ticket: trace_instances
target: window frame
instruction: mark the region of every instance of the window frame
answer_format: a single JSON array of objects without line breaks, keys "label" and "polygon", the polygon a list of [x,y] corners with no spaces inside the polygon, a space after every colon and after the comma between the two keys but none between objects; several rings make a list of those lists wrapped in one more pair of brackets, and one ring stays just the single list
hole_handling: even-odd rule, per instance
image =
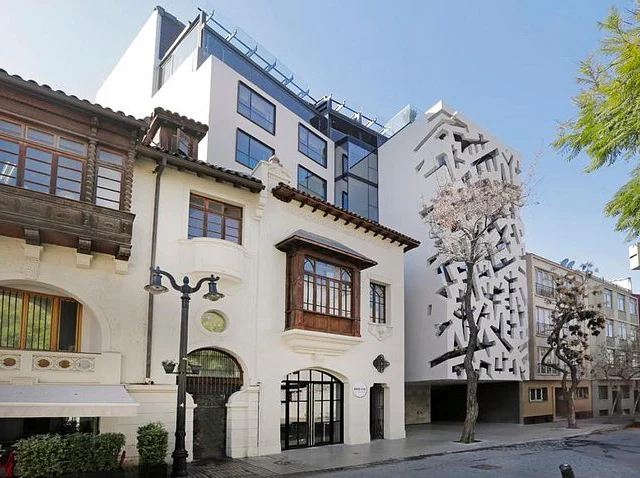
[{"label": "window frame", "polygon": [[[244,213],[244,207],[227,203],[217,199],[213,199],[190,191],[189,198],[189,202],[187,228],[187,239],[190,240],[196,238],[203,238],[224,240],[237,245],[242,246],[243,241]],[[221,237],[219,238],[209,236],[204,234],[207,223],[207,218],[210,213],[222,216],[221,217]],[[190,223],[192,207],[203,212],[202,224],[203,230],[202,228],[203,236],[190,236],[189,230],[191,229]],[[229,218],[239,220],[238,237],[238,242],[236,242],[226,238],[226,219]],[[221,215],[210,210],[209,210],[208,206],[210,203],[214,203],[223,207],[223,214]],[[240,217],[238,218],[224,214],[224,211],[227,207],[239,210]],[[192,206],[192,197],[196,197],[204,201],[205,206],[201,207],[197,206]]]},{"label": "window frame", "polygon": [[[237,113],[244,117],[264,130],[275,136],[276,132],[277,111],[276,104],[270,101],[269,100],[242,81],[238,81],[237,98]],[[253,101],[253,95],[256,95],[260,99],[269,105],[273,108],[273,121],[272,130],[269,130],[249,116],[245,115],[240,109],[240,91],[242,87],[246,88],[250,94],[250,100],[249,108],[250,112],[254,110],[252,109]]]},{"label": "window frame", "polygon": [[[326,179],[299,164],[298,163],[297,178],[297,188],[302,191],[308,194],[325,201],[327,200],[328,192],[328,184]],[[307,187],[302,187],[300,183],[300,175],[301,169],[313,176],[320,179],[324,185],[324,196],[320,196],[313,192]]]},{"label": "window frame", "polygon": [[[618,293],[617,296],[617,310],[620,312],[625,312],[626,310],[626,297],[622,294]],[[621,307],[622,304],[622,309]]]},{"label": "window frame", "polygon": [[[371,323],[379,325],[387,325],[387,285],[371,281],[370,284],[370,302],[369,300],[370,308],[369,317]],[[377,304],[375,298],[376,290],[382,290],[382,299],[381,304]],[[379,310],[381,305],[382,317],[377,317],[375,312]]]},{"label": "window frame", "polygon": [[610,308],[612,308],[612,302],[613,294],[611,290],[605,288],[603,292],[603,307]]},{"label": "window frame", "polygon": [[538,402],[548,402],[548,387],[529,387],[529,402],[535,403]]},{"label": "window frame", "polygon": [[[235,162],[244,166],[252,170],[256,167],[259,162],[257,160],[255,165],[251,166],[242,162],[238,160],[238,154],[239,150],[238,148],[240,135],[243,134],[249,138],[249,149],[251,152],[251,142],[252,140],[258,143],[271,151],[271,156],[275,156],[275,149],[271,147],[265,143],[256,138],[240,128],[236,128],[236,136],[235,159],[234,157]],[[249,151],[249,158],[251,159],[250,152]]]},{"label": "window frame", "polygon": [[[121,210],[124,197],[123,191],[124,187],[124,176],[125,170],[126,154],[117,151],[108,147],[98,146],[96,149],[95,176],[94,181],[94,194],[93,203],[97,206],[115,210]],[[102,204],[98,204],[98,199],[101,199],[115,204],[115,202],[104,198],[98,198],[98,190],[100,187],[98,183],[100,177],[99,172],[100,168],[108,169],[110,170],[119,172],[120,176],[119,185],[120,185],[118,205],[118,209]],[[100,159],[100,153],[101,151],[121,157],[122,161],[120,165]],[[110,189],[102,187],[104,189],[115,192]],[[105,178],[113,181],[113,179]]]},{"label": "window frame", "polygon": [[[21,294],[21,302],[20,328],[19,337],[20,343],[19,347],[13,347],[2,345],[1,347],[8,350],[30,350],[44,352],[48,351],[52,352],[81,353],[83,307],[81,303],[71,297],[55,295],[8,287],[0,286],[0,293],[7,291],[11,294]],[[50,347],[47,349],[27,348],[28,311],[30,299],[35,296],[49,299],[52,301],[51,324],[49,329],[50,337]],[[75,346],[73,351],[65,350],[60,350],[60,345],[59,341],[60,337],[61,314],[61,303],[65,301],[76,303],[76,321]]]},{"label": "window frame", "polygon": [[585,399],[589,399],[589,387],[578,387],[576,390],[576,399],[582,400]]},{"label": "window frame", "polygon": [[[323,258],[319,258],[311,254],[305,254],[303,261],[303,278],[304,282],[303,303],[302,307],[305,312],[309,312],[349,319],[353,319],[354,303],[354,269],[351,267],[334,263]],[[322,275],[315,271],[318,263],[337,268],[340,274],[340,278],[332,278],[326,275]],[[332,289],[332,283],[337,283],[338,314],[330,312],[331,308],[331,302],[330,298]],[[319,282],[325,280],[326,295],[324,305],[318,303],[318,291],[320,287]],[[313,293],[312,302],[307,301],[306,287],[308,282],[307,276],[314,278],[311,282],[311,289]],[[343,303],[343,295],[346,290],[345,286],[348,286],[348,298],[349,302],[348,307]],[[314,261],[314,272],[307,271],[306,266],[307,261]],[[349,274],[349,280],[344,280],[341,275],[345,272]],[[326,310],[318,310],[319,307]]]},{"label": "window frame", "polygon": [[[325,168],[328,168],[328,142],[319,135],[315,133],[309,128],[299,122],[298,125],[298,134],[297,138],[298,146],[298,152],[299,152],[319,165]],[[324,150],[323,155],[322,162],[308,154],[301,149],[301,142],[300,135],[302,129],[307,133],[307,142],[306,146],[307,150],[310,150],[309,143],[309,137],[313,136],[324,143]]]},{"label": "window frame", "polygon": [[555,279],[552,273],[536,267],[535,272],[535,282],[534,286],[536,295],[549,298],[554,296],[555,290]]}]

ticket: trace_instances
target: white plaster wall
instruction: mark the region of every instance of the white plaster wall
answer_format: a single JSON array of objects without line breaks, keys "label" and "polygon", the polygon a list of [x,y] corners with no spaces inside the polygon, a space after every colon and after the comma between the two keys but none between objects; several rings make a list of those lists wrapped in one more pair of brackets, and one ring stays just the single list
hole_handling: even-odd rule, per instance
[{"label": "white plaster wall", "polygon": [[[465,378],[452,371],[452,367],[462,361],[461,357],[430,367],[430,361],[453,349],[456,334],[461,344],[466,342],[461,322],[452,315],[457,308],[453,294],[462,283],[462,275],[455,270],[455,264],[449,268],[455,282],[448,286],[442,275],[435,272],[444,259],[439,256],[432,265],[428,260],[437,254],[426,225],[420,216],[420,212],[439,188],[451,181],[459,182],[465,173],[469,173],[474,180],[478,177],[501,178],[499,166],[504,166],[509,180],[519,182],[519,157],[484,130],[442,103],[439,103],[394,136],[379,149],[380,207],[380,221],[421,240],[422,245],[405,256],[405,297],[407,333],[406,350],[407,381],[440,380],[459,380]],[[514,348],[509,353],[487,325],[499,325],[505,330],[509,312],[502,304],[495,318],[482,321],[479,339],[483,340],[484,331],[488,330],[488,339],[496,341],[496,346],[476,353],[476,367],[482,360],[490,363],[489,374],[482,370],[481,379],[518,380],[529,373],[526,369],[526,341],[515,328],[513,338],[504,336]],[[516,310],[526,315],[526,284],[521,220],[518,215],[515,221],[507,221],[510,233],[512,223],[516,232],[508,238],[507,248],[497,255],[496,259],[516,257],[516,262],[489,280],[481,281],[485,287],[504,282],[504,275],[517,276],[519,289],[506,300]],[[496,168],[492,161],[489,170],[483,162],[477,169],[471,163],[494,149],[499,151]],[[463,152],[453,137],[454,133],[472,141],[482,141],[483,145],[472,145]],[[452,319],[452,325],[440,336],[436,336],[436,325]],[[496,357],[509,366],[502,372],[493,368]],[[446,286],[451,296],[446,298],[436,293]],[[439,167],[438,156],[444,157],[444,164]],[[515,361],[515,372],[507,371]],[[517,313],[512,319],[519,326]],[[521,325],[526,329],[527,324],[525,318]],[[479,267],[491,266],[487,263]]]},{"label": "white plaster wall", "polygon": [[144,118],[150,114],[149,103],[153,91],[159,44],[158,40],[161,21],[160,13],[155,8],[151,15],[103,83],[96,94],[96,103],[121,111],[139,118]]},{"label": "white plaster wall", "polygon": [[[159,216],[158,265],[179,277],[189,273],[192,280],[217,271],[217,264],[228,264],[227,248],[212,239],[207,257],[207,266],[194,267],[192,262],[181,260],[181,250],[188,248],[187,233],[189,195],[191,191],[243,207],[243,244],[237,258],[242,273],[233,277],[222,276],[218,288],[226,297],[215,304],[194,295],[191,302],[189,348],[216,347],[228,352],[238,359],[244,371],[244,389],[229,402],[229,454],[236,456],[275,453],[280,451],[280,383],[288,373],[307,368],[327,370],[345,382],[345,417],[344,438],[346,443],[369,442],[369,397],[357,398],[350,392],[354,382],[362,382],[369,387],[376,383],[388,385],[386,409],[390,412],[385,428],[386,438],[404,438],[404,365],[403,248],[349,226],[294,203],[287,204],[274,198],[270,191],[282,177],[283,172],[269,176],[267,163],[262,163],[255,172],[267,185],[261,196],[244,191],[184,172],[167,169],[163,176]],[[281,337],[285,321],[285,254],[273,246],[298,229],[303,229],[338,241],[377,261],[378,265],[363,272],[361,278],[361,331],[364,341],[339,357],[303,354],[292,351]],[[161,360],[177,357],[180,301],[176,292],[156,297],[152,378],[157,383],[172,383],[174,376],[166,375],[161,367]],[[381,340],[368,331],[369,303],[369,282],[371,278],[388,284],[390,337]],[[219,334],[206,332],[198,322],[202,313],[211,309],[220,311],[228,320],[228,329]],[[141,176],[150,176],[151,166],[140,163],[135,172],[138,188],[150,187],[150,182],[137,180]],[[382,353],[391,364],[383,374],[376,371],[371,362]]]}]

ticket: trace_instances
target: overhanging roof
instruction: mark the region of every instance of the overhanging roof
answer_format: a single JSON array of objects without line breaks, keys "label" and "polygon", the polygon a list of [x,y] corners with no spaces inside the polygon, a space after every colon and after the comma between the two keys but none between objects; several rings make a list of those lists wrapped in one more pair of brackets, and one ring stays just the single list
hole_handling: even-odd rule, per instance
[{"label": "overhanging roof", "polygon": [[342,220],[347,224],[354,224],[356,229],[363,228],[365,232],[374,232],[374,237],[379,236],[383,239],[389,239],[392,244],[397,242],[400,245],[404,245],[404,251],[406,252],[419,246],[421,242],[387,227],[382,225],[377,222],[354,213],[311,195],[307,193],[282,183],[280,183],[272,189],[272,194],[277,198],[285,202],[289,202],[295,200],[301,203],[301,207],[306,205],[312,208],[312,212],[319,210],[323,212],[325,217],[329,215],[333,216],[335,221]]},{"label": "overhanging roof", "polygon": [[304,246],[310,246],[316,249],[322,250],[330,254],[352,262],[361,270],[377,265],[377,262],[334,240],[301,229],[296,231],[291,235],[274,246],[280,250],[285,252],[297,247]]},{"label": "overhanging roof", "polygon": [[98,417],[131,416],[137,416],[139,404],[128,394],[123,385],[45,384],[34,385],[0,385],[0,418],[59,417]]}]

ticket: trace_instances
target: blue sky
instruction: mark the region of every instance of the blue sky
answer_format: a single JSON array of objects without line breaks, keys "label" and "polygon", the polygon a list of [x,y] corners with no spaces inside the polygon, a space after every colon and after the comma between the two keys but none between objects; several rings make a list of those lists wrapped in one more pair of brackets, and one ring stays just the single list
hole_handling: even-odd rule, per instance
[{"label": "blue sky", "polygon": [[[539,153],[532,204],[525,212],[527,249],[558,261],[567,256],[579,262],[592,260],[606,278],[632,277],[640,290],[640,274],[629,271],[627,245],[623,234],[613,232],[614,221],[602,215],[603,205],[626,180],[633,164],[621,163],[589,175],[584,174],[585,157],[568,164],[548,146],[556,134],[556,123],[575,114],[570,98],[579,90],[574,80],[578,62],[597,46],[600,35],[595,24],[605,16],[611,4],[630,9],[631,1],[538,0],[525,2],[508,0],[439,2],[421,1],[324,0],[320,2],[280,0],[172,0],[159,3],[184,22],[196,17],[198,6],[209,12],[214,7],[281,59],[308,84],[315,96],[331,93],[355,108],[387,119],[408,102],[424,110],[442,99],[521,153],[526,168]],[[0,23],[0,68],[92,100],[96,90],[160,0],[92,2],[78,0],[24,1],[4,3]]]}]

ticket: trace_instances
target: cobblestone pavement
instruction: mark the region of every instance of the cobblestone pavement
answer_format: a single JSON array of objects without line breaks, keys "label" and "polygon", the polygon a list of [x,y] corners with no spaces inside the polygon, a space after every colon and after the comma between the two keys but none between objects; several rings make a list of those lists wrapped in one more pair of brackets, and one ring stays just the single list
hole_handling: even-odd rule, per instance
[{"label": "cobblestone pavement", "polygon": [[629,429],[603,434],[596,434],[586,437],[544,441],[507,446],[483,450],[413,459],[383,465],[365,466],[338,471],[318,474],[319,478],[337,478],[360,477],[380,478],[391,476],[414,477],[459,478],[495,477],[500,478],[523,478],[560,477],[559,466],[564,463],[570,464],[577,478],[602,478],[611,477],[640,478],[640,430]]}]

